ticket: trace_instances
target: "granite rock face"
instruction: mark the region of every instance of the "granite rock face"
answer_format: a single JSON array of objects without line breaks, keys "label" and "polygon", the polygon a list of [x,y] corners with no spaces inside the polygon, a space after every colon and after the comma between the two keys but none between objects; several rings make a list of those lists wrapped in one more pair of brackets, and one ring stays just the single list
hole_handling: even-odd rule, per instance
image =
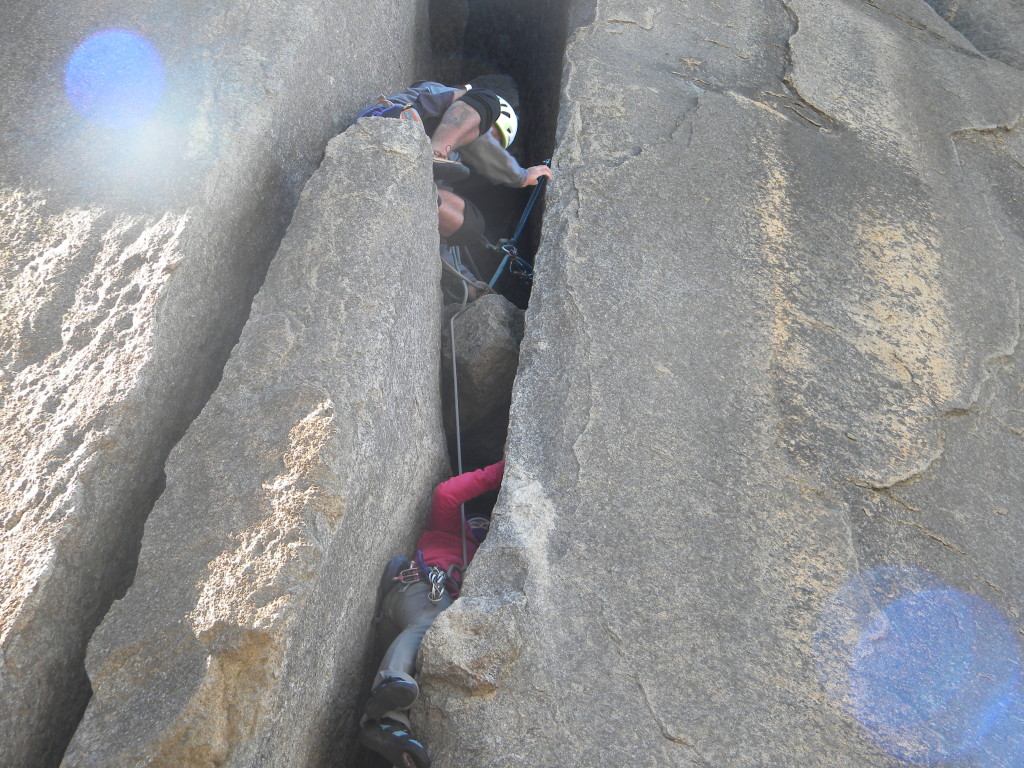
[{"label": "granite rock face", "polygon": [[[424,137],[400,121],[363,121],[333,142],[308,185],[330,136],[373,96],[411,81],[430,36],[439,73],[511,72],[522,87],[524,126],[545,124],[554,96],[535,74],[560,63],[558,7],[571,19],[552,184],[512,398],[508,464],[492,526],[457,601],[427,634],[414,721],[440,768],[505,766],[867,768],[944,764],[963,768],[1019,768],[1024,741],[1021,681],[1024,379],[1018,352],[1024,256],[1024,57],[1014,3],[901,0],[652,0],[430,0],[347,5],[329,2],[61,4],[46,0],[0,10],[8,37],[0,50],[0,467],[0,765],[37,766],[71,766],[362,766],[352,741],[370,671],[371,617],[379,567],[414,542],[432,485],[444,474],[436,217]],[[106,23],[145,34],[161,56],[165,92],[153,114],[129,127],[96,125],[77,115],[64,92],[64,65],[77,44]],[[509,306],[486,297],[464,327],[467,427],[487,438],[507,394],[520,334]],[[536,163],[541,141],[525,129],[520,149]]]},{"label": "granite rock face", "polygon": [[1019,69],[1024,69],[1024,6],[1014,0],[926,0],[953,27],[960,31],[984,55],[1004,62]]},{"label": "granite rock face", "polygon": [[[417,126],[399,121],[364,120],[330,143],[323,163],[308,183],[218,390],[169,457],[167,488],[148,519],[135,583],[103,621],[90,643],[87,666],[95,693],[63,763],[67,766],[316,766],[352,747],[379,572],[394,553],[410,550],[433,488],[445,471],[437,361],[440,269],[435,261],[425,270],[420,255],[437,249],[428,143]],[[396,226],[406,234],[405,247],[396,251],[384,233]]]},{"label": "granite rock face", "polygon": [[[0,349],[0,733],[0,765],[56,766],[90,694],[83,663],[87,640],[112,602],[130,584],[146,515],[161,488],[165,457],[215,387],[304,183],[323,154],[327,141],[378,89],[402,86],[416,72],[424,2],[364,3],[359,14],[325,0],[278,3],[182,3],[163,0],[69,4],[47,1],[6,4],[0,10],[4,38],[0,60]],[[153,48],[137,45],[137,66],[101,56],[82,42],[110,27],[142,35]],[[147,90],[124,103],[97,98],[112,71]],[[135,114],[135,103],[156,96],[152,114]],[[76,51],[91,51],[74,71],[69,64]],[[373,39],[389,39],[389,46],[366,46]]]},{"label": "granite rock face", "polygon": [[[440,766],[801,766],[878,768],[941,760],[964,766],[1017,765],[1024,722],[1015,700],[1024,587],[1016,553],[1024,536],[1018,344],[1024,257],[1024,75],[983,55],[927,6],[910,0],[672,3],[616,1],[574,4],[575,30],[568,45],[555,170],[511,413],[509,461],[490,533],[468,574],[465,595],[435,623],[423,649],[423,701],[413,713]],[[899,660],[925,659],[925,671]]]}]

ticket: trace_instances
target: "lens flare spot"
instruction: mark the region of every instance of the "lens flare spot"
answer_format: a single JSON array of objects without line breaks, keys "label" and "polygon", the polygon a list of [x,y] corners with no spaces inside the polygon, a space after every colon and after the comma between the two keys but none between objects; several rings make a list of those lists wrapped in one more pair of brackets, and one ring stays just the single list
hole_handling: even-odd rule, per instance
[{"label": "lens flare spot", "polygon": [[77,113],[90,122],[117,129],[131,128],[146,120],[159,105],[165,85],[164,67],[158,52],[148,40],[133,32],[121,29],[111,29],[94,34],[80,44],[69,59],[65,69],[65,85],[67,97]]},{"label": "lens flare spot", "polygon": [[978,597],[952,589],[934,575],[916,568],[885,568],[859,576],[840,590],[821,616],[815,639],[816,660],[824,687],[844,709],[857,719],[876,743],[896,758],[919,765],[932,765],[984,757],[986,765],[1008,768],[1021,743],[1021,677],[1019,649],[1012,628],[996,609]]}]

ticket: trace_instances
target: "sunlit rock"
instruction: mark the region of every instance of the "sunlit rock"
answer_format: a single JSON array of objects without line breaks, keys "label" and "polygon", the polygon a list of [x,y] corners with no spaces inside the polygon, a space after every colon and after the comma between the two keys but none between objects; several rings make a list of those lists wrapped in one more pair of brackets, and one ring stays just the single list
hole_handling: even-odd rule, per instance
[{"label": "sunlit rock", "polygon": [[234,2],[187,4],[157,0],[97,4],[45,1],[4,4],[0,17],[5,31],[0,79],[0,503],[0,766],[56,766],[89,697],[83,661],[88,637],[133,576],[145,516],[162,487],[165,457],[216,385],[303,186],[331,138],[378,89],[400,87],[415,76],[425,3],[393,0],[363,4],[358,14],[326,0],[301,0],[283,7]]},{"label": "sunlit rock", "polygon": [[[219,388],[169,458],[167,487],[147,522],[135,583],[111,611],[90,642],[87,665],[95,694],[67,753],[65,766],[192,766],[313,765],[351,749],[379,571],[395,552],[410,550],[433,487],[445,471],[437,361],[440,264],[422,264],[422,253],[436,252],[437,231],[426,138],[416,125],[398,121],[366,119],[335,140],[306,188]],[[386,234],[397,226],[405,233],[405,248],[394,251]]]}]

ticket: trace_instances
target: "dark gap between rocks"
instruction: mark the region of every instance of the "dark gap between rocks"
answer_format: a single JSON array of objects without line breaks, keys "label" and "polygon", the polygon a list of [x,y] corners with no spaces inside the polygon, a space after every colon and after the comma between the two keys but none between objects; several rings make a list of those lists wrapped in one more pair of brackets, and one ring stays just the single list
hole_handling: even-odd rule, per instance
[{"label": "dark gap between rocks", "polygon": [[[553,154],[570,1],[561,0],[430,0],[430,32],[434,56],[432,77],[451,84],[469,82],[493,89],[513,104],[519,118],[519,132],[510,150],[523,167],[540,164]],[[456,322],[463,448],[462,465],[468,471],[500,460],[507,435],[512,383],[518,363],[518,344],[522,337],[522,311],[529,305],[530,285],[505,271],[494,287],[518,309],[494,306],[494,299],[482,299]],[[486,219],[486,235],[491,244],[512,236],[529,201],[532,188],[516,189],[495,186],[480,178],[472,177],[454,188],[478,205]],[[446,428],[453,472],[458,468],[454,417],[449,332],[450,309],[445,315],[442,380],[445,388]],[[540,238],[544,198],[541,192],[517,244],[520,257],[533,264]],[[483,280],[489,281],[500,263],[500,254],[474,248],[471,257]],[[497,498],[496,492],[467,505],[467,514],[489,514]]]},{"label": "dark gap between rocks", "polygon": [[[496,91],[513,105],[519,118],[519,133],[510,150],[523,167],[536,165],[552,157],[556,131],[564,53],[571,0],[430,0],[430,35],[433,54],[432,68],[423,77],[452,85],[470,82]],[[530,287],[507,274],[495,285],[502,297],[485,296],[469,306],[455,324],[462,445],[462,466],[466,472],[501,460],[507,436],[512,387],[518,366],[519,344],[523,336],[524,314],[530,298]],[[471,178],[455,189],[473,200],[485,216],[487,239],[492,243],[512,236],[529,198],[531,190],[495,187],[484,181]],[[443,315],[441,368],[446,435],[453,475],[458,469],[453,401],[450,318],[462,308],[460,303],[449,303]],[[519,254],[533,264],[540,238],[544,195],[540,196],[519,240]],[[361,746],[353,754],[334,763],[337,768],[386,768],[388,761]],[[499,492],[490,492],[466,504],[466,517],[490,516]],[[501,259],[497,255],[474,251],[472,256],[480,278],[489,281]],[[367,692],[385,649],[377,648],[367,663],[364,688]],[[449,284],[445,301],[462,292]]]},{"label": "dark gap between rocks", "polygon": [[[431,36],[434,53],[434,70],[429,77],[451,84],[473,83],[496,91],[513,105],[519,118],[519,132],[510,150],[523,167],[539,164],[552,157],[557,123],[563,57],[570,0],[430,0]],[[472,177],[454,188],[472,199],[485,215],[487,239],[493,243],[512,237],[532,190],[491,186],[486,180]],[[532,263],[538,245],[543,208],[542,193],[518,242],[520,255]],[[497,285],[498,290],[519,308],[527,308],[530,293],[529,286],[506,274]],[[484,280],[489,280],[500,260],[498,255],[474,250],[472,255]]]}]

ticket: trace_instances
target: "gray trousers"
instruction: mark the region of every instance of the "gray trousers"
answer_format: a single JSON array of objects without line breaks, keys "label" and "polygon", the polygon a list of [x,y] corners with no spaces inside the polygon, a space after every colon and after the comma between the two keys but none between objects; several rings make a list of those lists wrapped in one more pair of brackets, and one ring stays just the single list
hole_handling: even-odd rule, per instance
[{"label": "gray trousers", "polygon": [[[408,585],[395,585],[385,595],[382,602],[380,632],[384,642],[390,641],[373,683],[374,689],[387,678],[399,678],[415,684],[414,676],[417,656],[424,635],[441,611],[450,606],[452,601],[447,592],[443,593],[440,601],[436,605],[429,600],[430,584],[424,580]],[[384,715],[409,726],[407,715],[403,712],[392,711]]]}]

